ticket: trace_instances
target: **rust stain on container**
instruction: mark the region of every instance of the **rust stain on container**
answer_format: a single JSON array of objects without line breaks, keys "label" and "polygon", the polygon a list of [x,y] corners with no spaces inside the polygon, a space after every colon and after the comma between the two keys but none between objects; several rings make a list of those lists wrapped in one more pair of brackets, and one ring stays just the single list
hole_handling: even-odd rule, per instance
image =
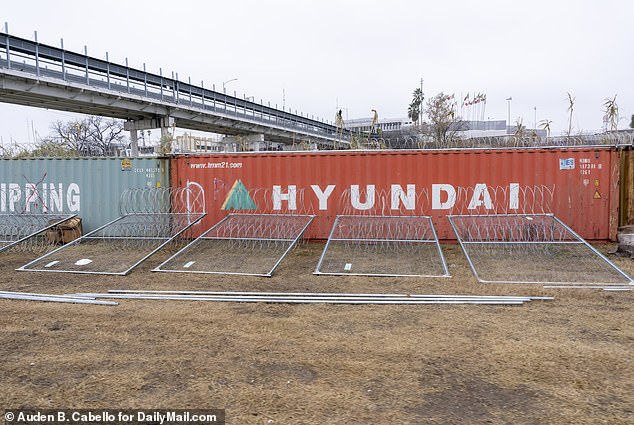
[{"label": "rust stain on container", "polygon": [[[552,212],[585,238],[592,240],[615,240],[618,221],[619,185],[619,157],[615,148],[591,148],[405,151],[361,151],[337,152],[249,153],[178,157],[172,159],[172,185],[180,187],[195,184],[204,188],[208,215],[201,227],[209,228],[230,212],[222,209],[223,204],[238,205],[252,212],[307,212],[318,215],[306,234],[309,238],[323,239],[327,238],[336,215],[347,213],[394,215],[432,215],[440,239],[456,239],[445,215],[464,213],[533,213]],[[227,196],[244,197],[227,203]],[[235,189],[239,179],[241,190]]]}]

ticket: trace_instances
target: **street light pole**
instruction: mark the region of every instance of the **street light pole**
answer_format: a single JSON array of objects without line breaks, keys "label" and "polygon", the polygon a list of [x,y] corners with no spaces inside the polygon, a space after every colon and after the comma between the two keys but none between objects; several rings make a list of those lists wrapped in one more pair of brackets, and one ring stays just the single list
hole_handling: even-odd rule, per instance
[{"label": "street light pole", "polygon": [[419,111],[419,122],[422,127],[422,123],[423,105],[423,101],[424,97],[423,92],[423,80],[422,76],[420,81],[421,85],[421,88],[420,86],[421,92],[420,104]]},{"label": "street light pole", "polygon": [[222,83],[223,87],[223,93],[227,94],[226,93],[226,84],[228,84],[230,82],[238,80],[238,78],[235,78],[228,80]]},{"label": "street light pole", "polygon": [[511,105],[512,97],[510,97],[505,100],[508,102],[508,117],[507,132],[510,131],[511,123]]}]

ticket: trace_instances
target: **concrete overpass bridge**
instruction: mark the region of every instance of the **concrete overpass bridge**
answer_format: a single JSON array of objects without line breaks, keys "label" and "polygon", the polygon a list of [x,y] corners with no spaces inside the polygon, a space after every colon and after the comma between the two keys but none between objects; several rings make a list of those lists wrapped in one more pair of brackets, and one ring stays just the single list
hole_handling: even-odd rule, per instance
[{"label": "concrete overpass bridge", "polygon": [[64,50],[62,40],[60,48],[39,43],[35,32],[35,41],[10,35],[6,23],[4,32],[0,32],[0,102],[125,119],[125,129],[130,130],[134,155],[138,130],[161,128],[163,132],[170,126],[236,136],[263,136],[266,141],[289,144],[303,142],[315,143],[321,148],[349,148],[350,133],[339,134],[335,125],[314,118],[243,99],[223,93],[197,85],[179,80],[178,74],[167,76],[160,70],[159,75],[126,66],[118,64],[105,60],[88,56],[86,47],[83,54]]}]

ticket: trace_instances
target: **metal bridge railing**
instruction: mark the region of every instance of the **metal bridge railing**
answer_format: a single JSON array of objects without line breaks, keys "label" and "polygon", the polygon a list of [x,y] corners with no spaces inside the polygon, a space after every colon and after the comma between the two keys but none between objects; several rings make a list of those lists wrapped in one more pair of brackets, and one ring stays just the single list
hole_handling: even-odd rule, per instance
[{"label": "metal bridge railing", "polygon": [[142,70],[135,69],[125,65],[120,65],[104,60],[88,56],[86,47],[83,54],[67,51],[63,47],[63,42],[59,48],[0,32],[0,68],[16,70],[34,75],[38,78],[45,77],[76,83],[85,84],[97,89],[114,91],[193,108],[199,108],[214,114],[221,114],[241,120],[255,121],[267,126],[273,126],[332,139],[340,138],[346,143],[349,139],[349,131],[338,135],[336,126],[302,115],[295,114],[266,105],[253,102],[233,96],[228,95],[204,88],[202,82],[200,86],[191,84],[191,79],[186,83],[179,80],[178,75],[164,76],[161,68],[158,75]]}]

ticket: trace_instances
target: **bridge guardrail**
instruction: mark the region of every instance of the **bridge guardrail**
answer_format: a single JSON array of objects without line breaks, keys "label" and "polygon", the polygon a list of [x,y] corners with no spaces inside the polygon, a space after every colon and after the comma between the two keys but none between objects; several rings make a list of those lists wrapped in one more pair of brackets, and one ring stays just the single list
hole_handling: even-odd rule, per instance
[{"label": "bridge guardrail", "polygon": [[294,114],[265,105],[225,94],[186,82],[179,81],[177,74],[170,77],[162,75],[162,68],[159,75],[96,58],[74,52],[0,32],[0,67],[30,73],[39,77],[43,76],[86,85],[93,87],[121,92],[179,105],[199,108],[212,112],[263,123],[318,136],[335,139],[339,136],[345,144],[349,139],[350,133],[346,130],[340,135],[336,126],[307,116]]}]

